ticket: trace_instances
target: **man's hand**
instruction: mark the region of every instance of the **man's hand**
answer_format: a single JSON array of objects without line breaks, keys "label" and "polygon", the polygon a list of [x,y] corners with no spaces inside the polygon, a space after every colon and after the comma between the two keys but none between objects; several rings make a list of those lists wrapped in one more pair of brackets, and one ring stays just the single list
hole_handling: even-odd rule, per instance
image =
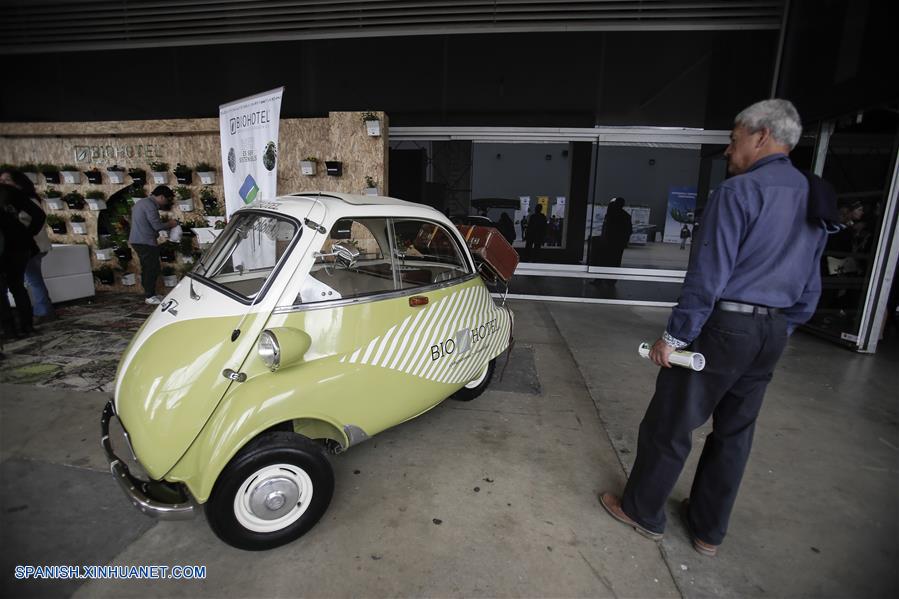
[{"label": "man's hand", "polygon": [[676,349],[666,343],[662,339],[658,339],[653,345],[650,351],[649,356],[650,360],[657,365],[667,368],[671,367],[669,360],[670,355]]},{"label": "man's hand", "polygon": [[178,221],[174,219],[171,219],[165,223],[167,229],[171,229],[178,225]]}]

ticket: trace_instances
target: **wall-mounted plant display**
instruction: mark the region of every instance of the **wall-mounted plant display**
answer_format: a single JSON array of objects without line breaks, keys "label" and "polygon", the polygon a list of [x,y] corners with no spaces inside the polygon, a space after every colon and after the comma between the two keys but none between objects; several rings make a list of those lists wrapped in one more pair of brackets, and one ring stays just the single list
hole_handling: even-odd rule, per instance
[{"label": "wall-mounted plant display", "polygon": [[81,174],[77,167],[70,164],[66,164],[61,167],[60,170],[63,182],[67,184],[77,184],[81,182]]},{"label": "wall-mounted plant display", "polygon": [[128,170],[128,175],[132,178],[132,182],[134,186],[143,186],[146,182],[146,172],[143,168],[133,167]]},{"label": "wall-mounted plant display", "polygon": [[89,183],[94,184],[102,184],[102,173],[97,167],[93,167],[85,172],[85,176],[87,177]]},{"label": "wall-mounted plant display", "polygon": [[55,165],[42,163],[38,165],[39,172],[43,175],[46,183],[49,184],[59,184],[60,180],[59,169]]},{"label": "wall-mounted plant display", "polygon": [[52,187],[48,187],[45,191],[45,202],[51,210],[61,210],[64,208],[64,204],[62,200],[62,192]]},{"label": "wall-mounted plant display", "polygon": [[70,220],[73,234],[83,235],[87,234],[87,228],[84,216],[77,214],[72,214],[69,220]]},{"label": "wall-mounted plant display", "polygon": [[123,274],[121,280],[121,284],[124,286],[132,286],[136,285],[137,280],[136,279],[136,273],[130,273]]},{"label": "wall-mounted plant display", "polygon": [[176,273],[176,269],[172,266],[167,265],[162,267],[161,272],[163,280],[163,284],[167,287],[171,288],[176,286],[178,281],[178,277]]},{"label": "wall-mounted plant display", "polygon": [[108,176],[111,184],[120,184],[124,183],[125,169],[115,164],[107,167]]},{"label": "wall-mounted plant display", "polygon": [[38,168],[35,164],[31,163],[25,163],[20,166],[19,169],[22,172],[31,180],[32,184],[38,184]]},{"label": "wall-mounted plant display", "polygon": [[191,184],[192,180],[192,170],[184,164],[177,163],[173,171],[179,184],[187,185]]},{"label": "wall-mounted plant display", "polygon": [[114,253],[122,269],[126,270],[133,257],[133,253],[125,238],[124,237],[120,237],[115,240],[116,244],[114,248]]},{"label": "wall-mounted plant display", "polygon": [[378,195],[377,182],[373,178],[369,176],[365,176],[365,182],[366,186],[363,190],[363,194],[368,195]]},{"label": "wall-mounted plant display", "polygon": [[101,236],[98,240],[94,251],[96,259],[100,261],[106,261],[111,260],[115,256],[114,249],[114,242],[107,236]]},{"label": "wall-mounted plant display", "polygon": [[114,285],[114,271],[112,267],[108,265],[103,265],[93,271],[94,276],[100,284],[107,285]]},{"label": "wall-mounted plant display", "polygon": [[309,156],[300,161],[301,170],[301,174],[307,176],[313,176],[316,174],[317,160],[316,156]]},{"label": "wall-mounted plant display", "polygon": [[63,200],[71,210],[83,210],[85,203],[83,195],[75,191],[63,195]]},{"label": "wall-mounted plant display", "polygon": [[189,212],[194,210],[194,204],[192,196],[192,190],[186,186],[178,186],[174,191],[176,195],[176,204],[179,210],[183,212]]},{"label": "wall-mounted plant display", "polygon": [[93,211],[98,211],[106,208],[105,198],[106,198],[105,194],[99,190],[91,190],[86,193],[86,198],[89,209]]},{"label": "wall-mounted plant display", "polygon": [[178,247],[178,243],[166,242],[159,246],[160,262],[173,263],[176,259],[176,254]]},{"label": "wall-mounted plant display", "polygon": [[196,164],[195,169],[203,185],[211,185],[215,183],[216,168],[205,162],[200,162]]},{"label": "wall-mounted plant display", "polygon": [[377,137],[381,135],[380,120],[378,116],[371,112],[364,112],[361,117],[366,129],[368,135],[371,136]]},{"label": "wall-mounted plant display", "polygon": [[46,223],[51,229],[55,233],[60,235],[64,235],[67,233],[66,226],[66,222],[61,216],[54,214],[50,214],[46,216]]},{"label": "wall-mounted plant display", "polygon": [[168,173],[169,167],[168,163],[159,161],[154,161],[149,164],[154,184],[159,185],[167,184],[168,179]]},{"label": "wall-mounted plant display", "polygon": [[326,172],[328,176],[342,176],[342,162],[334,160],[330,161],[325,161],[326,168]]}]

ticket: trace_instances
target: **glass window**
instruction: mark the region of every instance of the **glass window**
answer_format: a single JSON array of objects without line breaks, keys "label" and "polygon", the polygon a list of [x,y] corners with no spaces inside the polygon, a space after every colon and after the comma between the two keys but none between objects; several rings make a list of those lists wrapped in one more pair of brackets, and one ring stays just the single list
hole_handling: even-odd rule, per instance
[{"label": "glass window", "polygon": [[458,278],[471,272],[458,245],[449,232],[438,224],[425,221],[405,219],[393,220],[394,228],[394,254],[397,259],[400,285],[402,289],[429,285]]},{"label": "glass window", "polygon": [[[397,288],[390,255],[385,249],[390,247],[388,221],[384,218],[365,219],[342,219],[333,226],[301,288],[297,303],[309,303],[358,297],[392,291]],[[356,254],[352,260],[345,257],[351,254]]]},{"label": "glass window", "polygon": [[193,273],[224,287],[246,299],[254,299],[264,286],[288,248],[301,232],[295,223],[283,217],[260,213],[246,212],[236,214],[221,236],[194,268]]}]

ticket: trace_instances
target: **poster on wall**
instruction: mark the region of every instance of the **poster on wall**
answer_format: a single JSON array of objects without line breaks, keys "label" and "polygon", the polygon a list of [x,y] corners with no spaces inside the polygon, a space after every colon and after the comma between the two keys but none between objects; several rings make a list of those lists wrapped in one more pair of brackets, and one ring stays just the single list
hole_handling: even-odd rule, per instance
[{"label": "poster on wall", "polygon": [[669,187],[667,211],[663,239],[665,243],[681,243],[681,230],[686,226],[692,237],[692,229],[695,215],[697,192],[696,187]]},{"label": "poster on wall", "polygon": [[220,127],[223,182],[226,213],[228,217],[237,209],[258,199],[271,199],[277,196],[277,159],[280,148],[278,142],[280,108],[284,87],[275,89],[231,102],[220,106]]}]

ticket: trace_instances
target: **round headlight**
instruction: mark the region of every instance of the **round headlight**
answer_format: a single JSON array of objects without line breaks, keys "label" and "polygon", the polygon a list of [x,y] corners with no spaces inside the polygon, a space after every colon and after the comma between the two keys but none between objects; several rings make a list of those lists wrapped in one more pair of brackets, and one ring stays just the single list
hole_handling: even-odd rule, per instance
[{"label": "round headlight", "polygon": [[273,371],[277,370],[280,365],[281,355],[281,350],[276,336],[270,330],[264,330],[260,336],[258,344],[258,353],[261,359],[266,366]]}]

